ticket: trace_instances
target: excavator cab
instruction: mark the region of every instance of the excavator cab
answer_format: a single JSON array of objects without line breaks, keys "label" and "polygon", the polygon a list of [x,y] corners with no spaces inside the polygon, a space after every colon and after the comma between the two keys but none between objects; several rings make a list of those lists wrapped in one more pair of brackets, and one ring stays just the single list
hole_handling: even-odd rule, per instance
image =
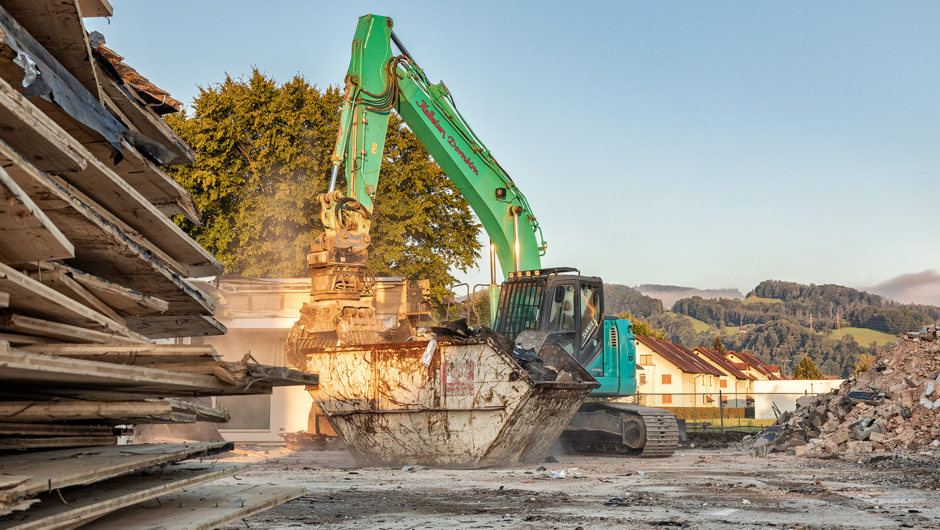
[{"label": "excavator cab", "polygon": [[578,270],[573,268],[554,268],[510,273],[509,279],[503,284],[500,294],[496,324],[496,331],[514,340],[523,330],[545,331],[550,332],[544,344],[557,344],[584,366],[588,366],[603,350],[603,284],[600,278],[567,274]]}]

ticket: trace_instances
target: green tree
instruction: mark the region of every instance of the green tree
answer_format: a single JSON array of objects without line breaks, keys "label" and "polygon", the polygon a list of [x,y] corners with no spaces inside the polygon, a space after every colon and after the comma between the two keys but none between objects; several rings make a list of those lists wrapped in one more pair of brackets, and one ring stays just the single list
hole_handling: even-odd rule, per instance
[{"label": "green tree", "polygon": [[871,367],[875,359],[873,355],[866,353],[861,353],[856,359],[855,364],[855,368],[853,373],[856,374],[867,372]]},{"label": "green tree", "polygon": [[795,369],[793,379],[802,380],[814,380],[823,379],[824,377],[813,361],[808,355],[805,354]]},{"label": "green tree", "polygon": [[713,343],[713,349],[717,352],[722,355],[727,351],[723,342],[722,341],[720,336],[716,336]]},{"label": "green tree", "polygon": [[666,331],[658,329],[642,318],[632,316],[628,310],[626,313],[621,313],[618,318],[631,320],[633,333],[638,336],[648,337],[660,340],[666,340]]},{"label": "green tree", "polygon": [[[299,76],[281,85],[255,70],[248,79],[226,78],[223,82],[201,89],[191,112],[166,116],[166,121],[197,153],[195,165],[170,167],[170,174],[188,190],[205,216],[199,226],[177,217],[176,221],[224,264],[228,273],[265,277],[306,277],[306,255],[311,241],[320,233],[318,193],[325,192],[329,182],[330,156],[335,141],[342,94],[334,87],[321,91]],[[440,302],[452,280],[450,269],[466,270],[480,257],[479,227],[468,205],[411,132],[395,114],[389,122],[385,157],[376,195],[377,219],[372,226],[369,267],[377,276],[398,275],[432,280],[432,296]],[[346,190],[341,178],[337,188]]]}]

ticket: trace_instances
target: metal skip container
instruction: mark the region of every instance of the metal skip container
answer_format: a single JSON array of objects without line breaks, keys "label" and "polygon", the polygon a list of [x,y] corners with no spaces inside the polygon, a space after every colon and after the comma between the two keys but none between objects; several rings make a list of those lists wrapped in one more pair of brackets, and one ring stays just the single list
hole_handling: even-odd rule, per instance
[{"label": "metal skip container", "polygon": [[588,395],[598,384],[582,366],[562,351],[543,349],[540,354],[545,363],[556,369],[558,376],[553,381],[537,381],[506,351],[490,338],[440,340],[432,347],[425,341],[305,349],[308,371],[320,374],[320,385],[307,389],[359,465],[394,466],[417,464],[445,468],[479,468],[540,462]]}]

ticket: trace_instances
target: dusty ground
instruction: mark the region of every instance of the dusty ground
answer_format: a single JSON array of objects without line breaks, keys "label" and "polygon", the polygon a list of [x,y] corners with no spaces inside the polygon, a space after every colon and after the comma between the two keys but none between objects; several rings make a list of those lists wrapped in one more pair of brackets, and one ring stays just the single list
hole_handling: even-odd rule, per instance
[{"label": "dusty ground", "polygon": [[[360,468],[345,451],[291,452],[285,448],[241,447],[226,459],[253,462],[253,468],[248,474],[224,481],[230,484],[300,485],[308,488],[306,496],[225,528],[266,528],[274,529],[319,526],[339,529],[508,528],[683,528],[707,529],[730,528],[830,529],[841,528],[940,528],[940,460],[912,453],[851,460],[772,456],[765,458],[747,456],[742,448],[708,449],[681,448],[672,459],[651,460],[555,455],[559,463],[544,463],[545,471],[537,471],[538,466],[475,470]],[[566,478],[549,478],[564,470]]]}]

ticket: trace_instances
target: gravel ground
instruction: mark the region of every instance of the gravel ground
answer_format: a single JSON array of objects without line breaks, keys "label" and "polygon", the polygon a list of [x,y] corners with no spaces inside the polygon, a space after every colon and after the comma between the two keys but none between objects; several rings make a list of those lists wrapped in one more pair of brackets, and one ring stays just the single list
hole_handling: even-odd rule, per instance
[{"label": "gravel ground", "polygon": [[743,448],[705,449],[681,448],[673,458],[652,460],[566,455],[555,455],[556,462],[536,466],[475,470],[360,468],[345,451],[292,452],[283,447],[241,447],[225,460],[253,462],[251,472],[218,483],[306,486],[306,496],[224,528],[228,529],[263,528],[275,529],[320,526],[339,529],[566,528],[691,528],[702,529],[735,528],[825,529],[848,528],[940,528],[940,461],[933,457],[893,454],[850,460],[785,456],[753,457]]}]

